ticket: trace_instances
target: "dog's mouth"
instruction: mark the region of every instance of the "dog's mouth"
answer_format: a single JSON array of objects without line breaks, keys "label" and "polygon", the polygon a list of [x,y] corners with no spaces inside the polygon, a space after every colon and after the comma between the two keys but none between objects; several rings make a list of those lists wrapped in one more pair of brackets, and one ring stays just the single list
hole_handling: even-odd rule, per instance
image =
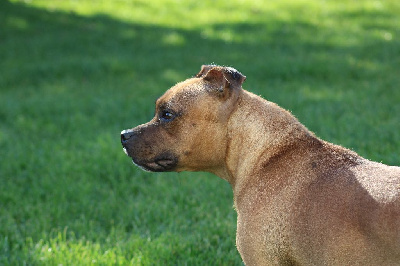
[{"label": "dog's mouth", "polygon": [[161,154],[157,156],[152,160],[145,160],[139,159],[128,154],[128,153],[125,147],[123,149],[126,154],[130,157],[131,157],[134,164],[142,169],[146,171],[153,172],[159,172],[172,171],[177,165],[178,161],[177,157],[172,154],[168,152]]},{"label": "dog's mouth", "polygon": [[136,160],[138,159],[132,158],[133,163],[141,168],[146,171],[154,172],[158,172],[171,171],[176,167],[177,163],[177,158],[173,156],[169,155],[166,156],[164,155],[160,156],[157,156],[154,160],[150,161]]},{"label": "dog's mouth", "polygon": [[[139,143],[138,138],[139,130],[125,130],[121,132],[121,143],[123,147],[125,154],[132,158],[133,163],[145,171],[156,172],[173,171],[178,163],[178,158],[172,151],[166,150],[157,153],[151,149],[148,148],[149,144],[143,145],[146,147],[144,148],[140,145],[136,145]],[[153,153],[157,155],[152,156]]]}]

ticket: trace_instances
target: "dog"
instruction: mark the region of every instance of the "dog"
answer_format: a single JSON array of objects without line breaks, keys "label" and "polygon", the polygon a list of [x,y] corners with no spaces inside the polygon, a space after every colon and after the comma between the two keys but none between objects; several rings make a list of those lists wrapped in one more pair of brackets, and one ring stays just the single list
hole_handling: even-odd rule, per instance
[{"label": "dog", "polygon": [[242,85],[246,77],[234,68],[205,64],[197,75],[175,85],[156,101],[155,117],[148,123],[121,132],[121,142],[126,153],[142,169],[153,172],[174,171],[208,171],[226,180],[232,185],[237,219],[236,245],[245,265],[400,265],[400,167],[390,166],[367,160],[350,150],[319,139],[295,118],[291,113],[272,103],[243,89]]}]

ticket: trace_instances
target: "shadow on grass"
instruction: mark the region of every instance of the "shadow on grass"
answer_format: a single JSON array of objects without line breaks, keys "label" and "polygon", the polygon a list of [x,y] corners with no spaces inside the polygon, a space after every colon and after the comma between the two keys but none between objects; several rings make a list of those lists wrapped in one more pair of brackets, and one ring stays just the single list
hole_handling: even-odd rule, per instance
[{"label": "shadow on grass", "polygon": [[[319,81],[335,81],[343,79],[363,78],[381,74],[381,69],[390,69],[397,60],[393,59],[399,52],[399,41],[392,38],[400,32],[397,26],[388,26],[388,21],[394,20],[394,15],[381,12],[343,12],[337,15],[336,20],[352,20],[361,25],[361,29],[349,30],[338,26],[332,27],[301,21],[300,17],[288,22],[276,20],[254,23],[206,25],[203,29],[189,30],[128,23],[102,15],[83,17],[75,14],[56,11],[49,11],[20,4],[3,1],[2,5],[3,57],[3,67],[6,72],[2,74],[1,83],[5,89],[24,84],[39,84],[44,81],[68,77],[79,80],[92,80],[105,75],[114,80],[121,75],[135,82],[128,90],[142,80],[168,78],[168,73],[178,72],[167,79],[167,83],[176,82],[175,78],[185,78],[196,72],[201,64],[213,62],[221,64],[233,65],[249,74],[257,80],[262,79],[274,81],[291,79],[301,83],[308,78]],[[364,30],[377,30],[376,34],[367,35]],[[384,21],[383,26],[373,21]],[[159,87],[159,94],[166,89]],[[357,64],[368,60],[368,64]]]},{"label": "shadow on grass", "polygon": [[[162,237],[165,232],[186,235],[197,229],[200,234],[178,244],[181,251],[190,250],[192,258],[204,252],[213,263],[241,262],[234,245],[235,217],[231,208],[231,193],[227,184],[221,180],[198,174],[202,179],[171,175],[151,178],[131,167],[119,145],[119,131],[146,121],[152,114],[154,100],[173,84],[195,74],[202,64],[213,63],[230,65],[242,71],[249,78],[243,86],[289,109],[312,130],[324,138],[348,146],[373,159],[398,165],[397,152],[400,142],[398,117],[392,115],[400,113],[399,70],[399,28],[387,22],[395,20],[394,15],[382,12],[342,13],[334,14],[333,19],[353,22],[358,27],[350,28],[312,23],[295,16],[291,21],[268,19],[258,22],[206,25],[202,28],[191,30],[123,22],[104,15],[85,17],[72,13],[45,10],[7,1],[0,1],[0,149],[8,155],[0,162],[0,187],[2,253],[0,261],[20,262],[37,256],[25,250],[26,239],[33,239],[32,250],[40,238],[49,241],[52,229],[62,231],[68,227],[74,234],[102,244],[104,249],[114,245],[107,242],[110,232],[119,231],[122,239],[124,233],[138,234],[144,239]],[[125,250],[120,252],[126,257],[136,256]],[[229,239],[219,239],[218,235],[229,235]]]}]

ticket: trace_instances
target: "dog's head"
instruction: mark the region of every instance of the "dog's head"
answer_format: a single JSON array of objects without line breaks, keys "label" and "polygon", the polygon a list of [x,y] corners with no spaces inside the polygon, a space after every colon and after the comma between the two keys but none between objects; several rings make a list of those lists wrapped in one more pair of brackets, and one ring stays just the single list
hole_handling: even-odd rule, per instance
[{"label": "dog's head", "polygon": [[195,77],[184,81],[172,87],[161,97],[156,102],[155,117],[147,123],[121,132],[121,142],[126,153],[132,158],[133,162],[144,170],[157,172],[166,171],[208,171],[212,172],[222,164],[225,156],[227,140],[227,123],[231,114],[235,107],[241,91],[241,86],[246,77],[233,68],[210,65],[205,65]]}]

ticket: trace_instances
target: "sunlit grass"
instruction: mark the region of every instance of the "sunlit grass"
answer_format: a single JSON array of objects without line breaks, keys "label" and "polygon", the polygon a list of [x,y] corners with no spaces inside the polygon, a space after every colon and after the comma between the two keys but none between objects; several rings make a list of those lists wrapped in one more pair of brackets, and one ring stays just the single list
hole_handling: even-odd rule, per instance
[{"label": "sunlit grass", "polygon": [[228,184],[217,177],[202,173],[149,174],[136,169],[122,151],[119,141],[119,131],[148,121],[154,113],[154,101],[171,85],[197,73],[202,64],[215,63],[236,67],[247,76],[244,87],[288,109],[320,137],[351,148],[368,158],[399,166],[400,126],[399,118],[400,108],[400,40],[400,5],[398,1],[289,1],[179,1],[175,0],[155,1],[17,1],[0,1],[0,265],[40,264],[51,265],[127,264],[140,265],[178,264],[197,265],[241,265],[241,260],[235,246],[236,214],[232,207],[232,193]]}]

